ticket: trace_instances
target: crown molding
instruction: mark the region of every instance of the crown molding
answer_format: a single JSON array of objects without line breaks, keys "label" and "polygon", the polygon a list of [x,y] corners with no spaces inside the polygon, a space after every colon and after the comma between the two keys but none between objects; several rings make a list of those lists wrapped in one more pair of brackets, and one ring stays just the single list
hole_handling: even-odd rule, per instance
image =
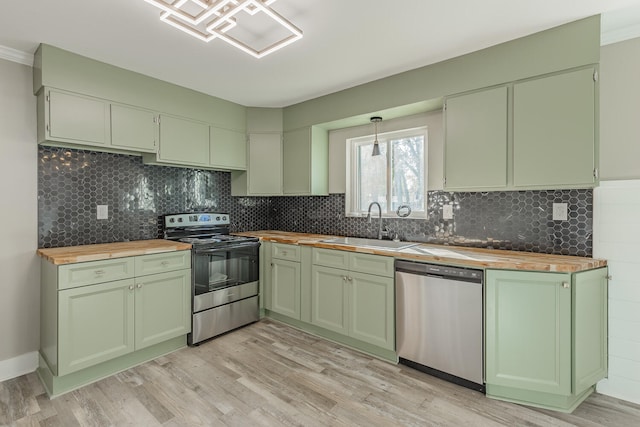
[{"label": "crown molding", "polygon": [[640,24],[635,24],[620,28],[616,28],[608,31],[602,31],[601,36],[601,46],[603,46],[631,39],[640,37]]},{"label": "crown molding", "polygon": [[15,49],[1,45],[0,46],[0,59],[3,59],[22,64],[29,66],[33,66],[34,56],[35,55]]}]

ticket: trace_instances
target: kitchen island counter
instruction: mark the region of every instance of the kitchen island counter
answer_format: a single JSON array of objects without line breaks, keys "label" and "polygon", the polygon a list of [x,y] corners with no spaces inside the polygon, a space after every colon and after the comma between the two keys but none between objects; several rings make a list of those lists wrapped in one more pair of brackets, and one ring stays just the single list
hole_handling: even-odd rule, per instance
[{"label": "kitchen island counter", "polygon": [[429,244],[418,244],[414,246],[398,250],[334,243],[325,241],[339,236],[289,232],[273,230],[262,230],[234,233],[238,235],[257,237],[264,241],[301,245],[308,245],[321,248],[334,249],[374,254],[409,260],[467,267],[499,269],[570,273],[589,270],[606,266],[608,262],[604,260],[585,257],[546,254],[526,252]]}]

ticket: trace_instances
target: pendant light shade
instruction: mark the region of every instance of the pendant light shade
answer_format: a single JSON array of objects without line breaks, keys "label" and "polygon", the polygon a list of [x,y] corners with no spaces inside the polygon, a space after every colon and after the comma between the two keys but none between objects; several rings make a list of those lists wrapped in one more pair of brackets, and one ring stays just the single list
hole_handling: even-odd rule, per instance
[{"label": "pendant light shade", "polygon": [[378,116],[370,117],[370,121],[374,123],[375,131],[375,137],[373,147],[372,156],[377,156],[381,154],[380,151],[378,139],[378,135],[377,124],[382,121],[382,118]]}]

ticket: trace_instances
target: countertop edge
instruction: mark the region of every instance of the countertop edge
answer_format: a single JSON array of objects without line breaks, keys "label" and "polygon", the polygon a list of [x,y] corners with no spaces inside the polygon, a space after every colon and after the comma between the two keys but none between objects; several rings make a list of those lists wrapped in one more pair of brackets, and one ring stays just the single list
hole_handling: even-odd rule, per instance
[{"label": "countertop edge", "polygon": [[563,255],[558,255],[480,248],[429,244],[423,243],[417,247],[434,248],[473,255],[484,259],[471,259],[463,255],[456,257],[410,253],[411,248],[395,251],[373,248],[360,247],[319,241],[340,236],[311,234],[266,230],[252,231],[233,234],[256,237],[263,241],[341,250],[386,256],[402,259],[474,268],[548,272],[561,273],[573,273],[595,269],[607,266],[607,261],[601,259]]},{"label": "countertop edge", "polygon": [[84,262],[98,261],[144,255],[149,255],[161,253],[178,251],[191,249],[191,245],[186,243],[172,241],[161,239],[150,239],[137,241],[94,244],[54,248],[41,248],[36,251],[37,255],[43,259],[55,265],[61,265]]}]

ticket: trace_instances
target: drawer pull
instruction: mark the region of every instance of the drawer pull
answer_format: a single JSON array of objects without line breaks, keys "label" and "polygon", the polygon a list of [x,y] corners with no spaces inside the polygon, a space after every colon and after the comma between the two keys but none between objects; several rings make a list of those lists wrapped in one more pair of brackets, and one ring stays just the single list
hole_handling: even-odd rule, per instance
[{"label": "drawer pull", "polygon": [[167,266],[170,264],[169,261],[165,261],[167,260],[163,261],[162,260],[161,265],[166,267]]},{"label": "drawer pull", "polygon": [[287,251],[282,251],[282,255],[285,256],[287,255]]},{"label": "drawer pull", "polygon": [[105,274],[105,271],[103,270],[95,270],[94,273],[96,276],[100,276]]}]

